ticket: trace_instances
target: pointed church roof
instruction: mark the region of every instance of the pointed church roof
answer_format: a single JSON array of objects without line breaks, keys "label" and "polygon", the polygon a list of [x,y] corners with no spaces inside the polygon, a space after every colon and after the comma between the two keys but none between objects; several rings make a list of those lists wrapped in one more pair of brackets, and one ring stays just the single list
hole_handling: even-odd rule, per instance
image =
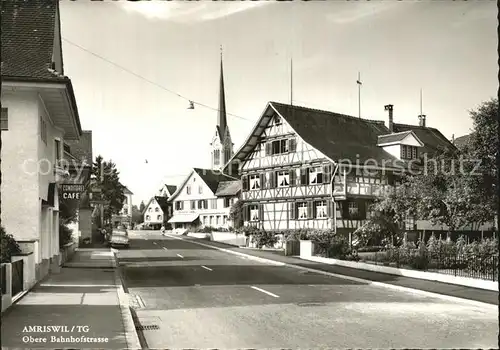
[{"label": "pointed church roof", "polygon": [[225,97],[224,85],[223,70],[222,53],[221,56],[220,76],[219,97],[219,101],[218,112],[217,125],[218,131],[221,141],[225,141],[224,140],[226,134],[227,122],[226,114]]}]

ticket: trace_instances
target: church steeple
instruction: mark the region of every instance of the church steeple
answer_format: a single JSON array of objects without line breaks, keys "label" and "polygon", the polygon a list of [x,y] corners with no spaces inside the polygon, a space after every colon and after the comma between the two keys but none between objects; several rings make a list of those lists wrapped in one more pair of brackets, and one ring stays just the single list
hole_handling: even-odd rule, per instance
[{"label": "church steeple", "polygon": [[220,75],[219,88],[219,101],[217,115],[217,122],[215,135],[211,142],[212,150],[212,169],[219,170],[228,162],[233,155],[233,145],[227,123],[225,97],[222,52],[222,45],[221,47]]},{"label": "church steeple", "polygon": [[218,116],[217,123],[221,136],[221,140],[224,141],[225,133],[226,135],[227,121],[226,114],[225,97],[224,84],[223,69],[222,50],[221,46],[221,50],[220,73],[219,96]]}]

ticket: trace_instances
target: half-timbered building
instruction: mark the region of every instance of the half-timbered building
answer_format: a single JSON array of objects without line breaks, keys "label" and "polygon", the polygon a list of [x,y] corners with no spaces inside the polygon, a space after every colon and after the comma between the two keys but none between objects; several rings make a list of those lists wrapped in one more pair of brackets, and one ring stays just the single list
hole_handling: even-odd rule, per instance
[{"label": "half-timbered building", "polygon": [[[408,163],[427,151],[425,143],[411,130],[395,131],[396,124],[392,120],[392,104],[386,107],[389,112],[389,128],[381,121],[363,119],[326,111],[269,102],[254,128],[243,145],[223,169],[226,174],[241,176],[242,186],[241,196],[244,201],[244,220],[246,225],[253,225],[268,230],[282,230],[302,228],[335,229],[341,232],[351,232],[362,225],[369,216],[369,205],[386,190],[397,182],[399,172],[408,167]],[[422,135],[433,133],[423,130]]]}]

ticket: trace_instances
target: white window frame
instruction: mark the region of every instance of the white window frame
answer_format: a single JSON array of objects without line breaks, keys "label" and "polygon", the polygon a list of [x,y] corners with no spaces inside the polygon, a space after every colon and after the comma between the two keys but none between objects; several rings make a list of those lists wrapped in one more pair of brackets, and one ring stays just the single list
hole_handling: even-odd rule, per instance
[{"label": "white window frame", "polygon": [[315,202],[315,204],[316,218],[320,219],[327,218],[328,216],[327,209],[327,205],[326,201],[317,201],[319,202]]},{"label": "white window frame", "polygon": [[160,221],[162,220],[162,215],[157,215],[157,220]]},{"label": "white window frame", "polygon": [[260,179],[260,175],[258,174],[253,174],[255,175],[250,175],[249,178],[250,190],[258,190],[261,188]]},{"label": "white window frame", "polygon": [[[290,172],[288,171],[278,171],[277,174],[277,187],[286,187],[290,186]],[[287,184],[282,184],[284,180],[285,182],[286,180]]]},{"label": "white window frame", "polygon": [[146,221],[150,221],[150,215],[146,215]]},{"label": "white window frame", "polygon": [[307,219],[308,219],[308,209],[307,202],[301,202],[297,203],[297,218],[302,220]]},{"label": "white window frame", "polygon": [[203,186],[201,185],[199,185],[198,189],[198,193],[201,194],[203,193]]},{"label": "white window frame", "polygon": [[159,212],[159,208],[157,206],[155,209],[155,212]]},{"label": "white window frame", "polygon": [[186,192],[189,196],[191,193],[191,187],[192,186],[188,185],[186,187]]},{"label": "white window frame", "polygon": [[253,205],[251,206],[250,207],[250,221],[252,222],[259,221],[259,209],[258,205]]},{"label": "white window frame", "polygon": [[315,167],[309,169],[309,183],[310,185],[314,185],[318,184],[318,176],[319,174],[323,174],[321,167]]},{"label": "white window frame", "polygon": [[216,225],[220,225],[220,215],[217,215],[216,218]]}]

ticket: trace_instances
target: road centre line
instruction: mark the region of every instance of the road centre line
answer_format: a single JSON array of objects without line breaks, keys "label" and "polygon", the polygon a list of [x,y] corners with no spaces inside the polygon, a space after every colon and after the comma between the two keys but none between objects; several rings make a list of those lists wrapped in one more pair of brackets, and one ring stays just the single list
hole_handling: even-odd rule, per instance
[{"label": "road centre line", "polygon": [[251,286],[251,288],[259,291],[263,293],[267,294],[276,298],[279,298],[279,296],[277,295],[260,288],[253,286]]},{"label": "road centre line", "polygon": [[177,255],[178,257],[183,258],[184,258],[182,255],[178,254]]},{"label": "road centre line", "polygon": [[214,271],[212,269],[205,266],[201,265],[201,267],[209,271]]}]

